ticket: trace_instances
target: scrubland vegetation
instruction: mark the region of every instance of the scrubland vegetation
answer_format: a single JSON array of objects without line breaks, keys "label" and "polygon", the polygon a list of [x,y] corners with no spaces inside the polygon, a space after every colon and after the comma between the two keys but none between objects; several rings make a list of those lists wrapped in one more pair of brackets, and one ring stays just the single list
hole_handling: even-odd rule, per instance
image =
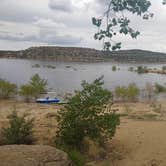
[{"label": "scrubland vegetation", "polygon": [[29,119],[26,119],[28,115],[29,114],[25,113],[21,116],[18,116],[18,112],[17,114],[16,110],[12,110],[14,111],[8,116],[9,120],[9,127],[5,128],[2,128],[2,131],[1,131],[4,143],[5,144],[32,144],[34,140],[33,139],[33,130],[32,132],[33,127],[33,123],[34,119],[33,118]]},{"label": "scrubland vegetation", "polygon": [[[127,116],[134,119],[140,119],[155,120],[158,114],[163,115],[163,109],[161,105],[156,103],[152,103],[151,107],[152,111],[157,114],[144,114],[143,116],[139,116],[133,113],[133,108],[127,103],[139,101],[141,91],[136,84],[132,83],[127,86],[122,86],[116,87],[113,92],[103,88],[104,81],[100,78],[90,83],[83,81],[82,84],[82,90],[76,92],[68,99],[68,103],[63,106],[56,114],[56,119],[58,124],[58,128],[56,133],[55,142],[54,146],[55,146],[67,152],[74,163],[79,166],[83,166],[88,158],[88,150],[92,141],[95,146],[101,149],[100,154],[105,157],[106,153],[105,148],[108,140],[112,139],[115,134],[117,126],[120,124],[120,116]],[[25,114],[19,115],[15,109],[9,117],[9,125],[1,130],[1,134],[3,139],[3,144],[33,144],[34,142],[33,130],[34,124],[34,118],[30,118]],[[19,88],[15,85],[7,81],[1,80],[0,89],[1,98],[13,97],[17,93],[25,98],[25,100],[29,102],[32,98],[36,98],[47,91],[46,87],[47,85],[47,80],[42,79],[38,74],[35,74],[30,80],[27,84],[23,85]],[[166,86],[158,84],[152,85],[149,83],[147,83],[145,89],[147,98],[150,100],[153,96],[159,93],[166,93]],[[112,108],[113,102],[119,101],[124,103],[124,113],[117,113],[118,109]]]}]

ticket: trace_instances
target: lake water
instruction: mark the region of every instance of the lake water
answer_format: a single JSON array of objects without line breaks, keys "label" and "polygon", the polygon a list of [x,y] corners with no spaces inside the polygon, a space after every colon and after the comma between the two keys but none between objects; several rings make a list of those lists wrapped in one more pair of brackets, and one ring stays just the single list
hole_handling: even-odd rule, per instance
[{"label": "lake water", "polygon": [[[94,63],[79,63],[55,62],[47,61],[31,60],[9,59],[0,59],[0,78],[5,79],[17,84],[19,86],[28,82],[30,77],[36,73],[37,73],[43,78],[48,80],[48,86],[53,89],[50,91],[55,91],[59,93],[63,92],[72,92],[77,89],[81,87],[80,85],[82,80],[92,81],[100,76],[104,75],[104,80],[105,84],[104,86],[109,89],[112,89],[118,86],[124,85],[128,85],[130,83],[136,83],[140,88],[144,88],[147,82],[154,84],[156,82],[162,84],[166,83],[166,76],[157,74],[138,74],[135,72],[128,71],[129,67],[136,67],[140,65],[140,64],[125,64],[108,62]],[[154,68],[161,68],[164,64],[142,64],[142,65]],[[54,69],[43,67],[47,65],[52,65],[57,67]],[[112,66],[115,65],[120,69],[116,71],[112,71]],[[31,67],[36,64],[40,64],[40,68]]]}]

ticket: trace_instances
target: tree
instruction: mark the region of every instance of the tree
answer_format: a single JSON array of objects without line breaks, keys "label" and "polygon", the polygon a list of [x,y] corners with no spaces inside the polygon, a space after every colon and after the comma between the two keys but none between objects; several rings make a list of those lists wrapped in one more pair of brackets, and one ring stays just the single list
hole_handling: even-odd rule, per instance
[{"label": "tree", "polygon": [[38,74],[35,74],[35,75],[31,77],[29,84],[32,88],[34,91],[34,97],[36,98],[41,94],[46,92],[47,80],[43,79],[42,80]]},{"label": "tree", "polygon": [[113,112],[106,112],[105,109],[106,105],[111,102],[112,105],[112,93],[102,87],[103,83],[102,78],[98,78],[91,84],[84,81],[82,83],[82,91],[77,91],[74,96],[70,98],[68,104],[62,109],[58,113],[58,130],[56,139],[56,143],[58,146],[65,147],[68,149],[75,149],[80,150],[83,145],[83,140],[87,137],[95,141],[104,141],[108,138],[112,138],[114,135],[116,130],[116,126],[120,123],[119,119],[119,115],[118,115]]},{"label": "tree", "polygon": [[142,67],[144,66],[138,66],[137,69],[137,73],[139,74],[148,73],[148,70],[146,66]]},{"label": "tree", "polygon": [[123,101],[135,101],[138,96],[140,91],[138,87],[133,83],[131,85],[130,83],[128,87],[122,86],[120,86],[115,89],[115,93],[116,97],[121,99]]},{"label": "tree", "polygon": [[155,84],[155,93],[158,93],[156,94],[161,93],[165,93],[166,91],[166,87],[160,84],[156,83]]},{"label": "tree", "polygon": [[33,87],[28,84],[24,85],[23,84],[20,88],[20,95],[24,96],[26,101],[29,102],[30,100],[34,95],[34,91]]},{"label": "tree", "polygon": [[114,64],[112,67],[112,71],[116,71],[117,69],[117,68]]},{"label": "tree", "polygon": [[140,92],[139,88],[133,83],[134,84],[129,84],[129,85],[127,89],[127,96],[129,101],[136,101],[137,98]]},{"label": "tree", "polygon": [[32,144],[33,140],[32,132],[33,124],[34,119],[27,119],[28,114],[23,114],[22,116],[18,116],[18,113],[14,110],[8,118],[9,118],[9,127],[5,128],[2,129],[2,134],[5,140],[4,140],[6,144]]},{"label": "tree", "polygon": [[25,97],[28,102],[30,99],[30,98],[34,97],[35,99],[41,95],[41,94],[46,92],[47,80],[43,79],[42,80],[38,74],[34,74],[36,75],[32,76],[28,84],[22,85],[20,88],[20,94]]},{"label": "tree", "polygon": [[[93,26],[94,24],[97,28],[99,30],[95,33],[94,38],[96,40],[103,40],[104,42],[104,48],[105,52],[111,50],[109,49],[116,50],[121,48],[121,42],[114,42],[113,38],[118,35],[120,34],[129,35],[133,38],[135,39],[140,33],[139,31],[132,28],[130,26],[131,21],[130,20],[127,16],[124,15],[127,13],[131,13],[137,16],[139,16],[146,20],[147,20],[152,17],[153,17],[154,14],[149,12],[149,7],[151,6],[151,2],[147,0],[108,0],[109,4],[107,9],[104,13],[102,17],[97,18],[93,17],[92,20]],[[166,4],[166,0],[162,0],[164,5]]]},{"label": "tree", "polygon": [[115,89],[115,93],[116,97],[123,100],[124,102],[126,100],[127,94],[127,88],[123,86],[120,86]]},{"label": "tree", "polygon": [[4,80],[0,80],[0,98],[8,98],[12,95],[16,94],[17,90],[17,86],[15,84],[11,83],[8,81]]}]

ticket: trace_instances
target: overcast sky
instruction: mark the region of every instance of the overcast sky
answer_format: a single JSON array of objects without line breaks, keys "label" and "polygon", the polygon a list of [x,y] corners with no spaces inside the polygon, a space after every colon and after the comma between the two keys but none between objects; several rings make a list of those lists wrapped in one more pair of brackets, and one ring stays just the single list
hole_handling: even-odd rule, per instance
[{"label": "overcast sky", "polygon": [[[69,46],[86,47],[101,49],[102,43],[93,39],[93,36],[96,31],[95,27],[91,24],[91,20],[92,16],[100,16],[104,10],[106,4],[109,0],[0,0],[0,49],[11,50],[15,50],[24,49],[32,46],[47,45]],[[150,11],[154,13],[154,18],[148,21],[142,21],[136,17],[132,18],[132,26],[141,31],[141,35],[135,41],[129,37],[122,36],[117,38],[117,41],[121,40],[123,45],[123,49],[143,49],[164,52],[166,52],[166,6],[162,6],[162,0],[151,0],[152,5]]]}]

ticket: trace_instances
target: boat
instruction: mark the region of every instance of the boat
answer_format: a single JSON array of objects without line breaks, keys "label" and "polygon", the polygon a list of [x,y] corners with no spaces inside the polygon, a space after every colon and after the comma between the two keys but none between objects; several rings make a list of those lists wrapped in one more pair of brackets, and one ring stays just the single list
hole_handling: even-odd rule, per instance
[{"label": "boat", "polygon": [[38,103],[50,104],[55,103],[59,103],[61,101],[57,98],[52,98],[46,97],[48,98],[40,98],[35,101]]}]

